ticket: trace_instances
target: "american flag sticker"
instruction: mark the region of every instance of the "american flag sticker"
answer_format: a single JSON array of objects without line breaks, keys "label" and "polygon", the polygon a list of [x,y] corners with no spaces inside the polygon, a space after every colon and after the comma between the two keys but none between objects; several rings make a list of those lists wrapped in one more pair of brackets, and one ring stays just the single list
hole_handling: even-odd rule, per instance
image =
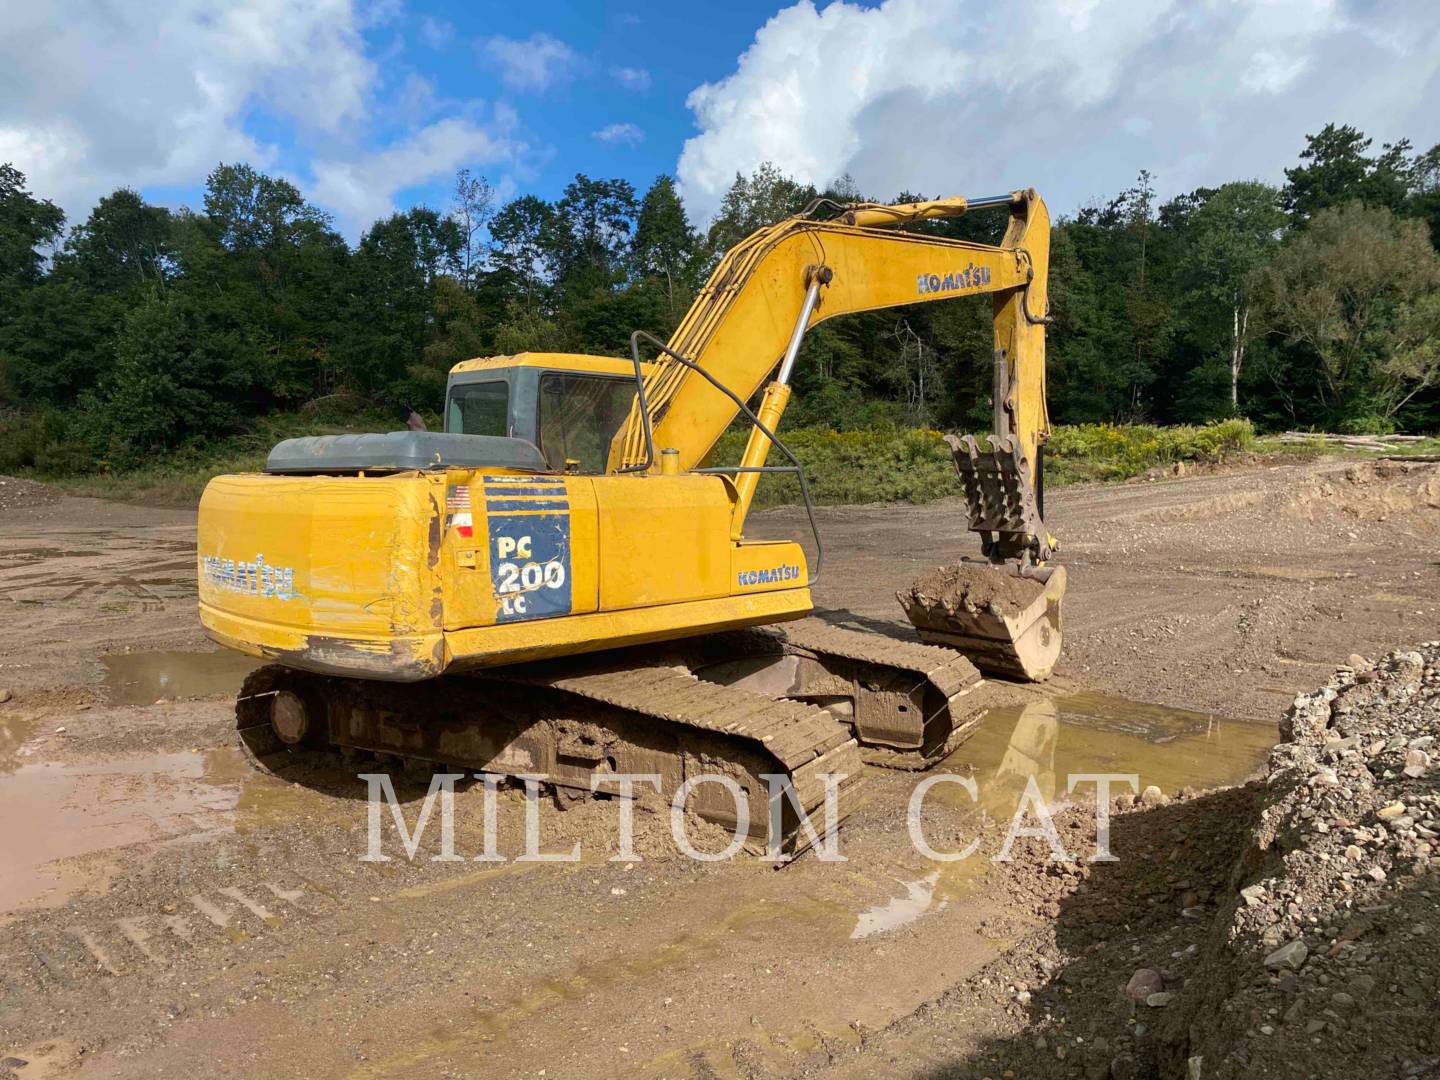
[{"label": "american flag sticker", "polygon": [[446,528],[454,527],[462,538],[470,538],[473,534],[473,522],[469,486],[465,484],[447,485],[446,506]]}]

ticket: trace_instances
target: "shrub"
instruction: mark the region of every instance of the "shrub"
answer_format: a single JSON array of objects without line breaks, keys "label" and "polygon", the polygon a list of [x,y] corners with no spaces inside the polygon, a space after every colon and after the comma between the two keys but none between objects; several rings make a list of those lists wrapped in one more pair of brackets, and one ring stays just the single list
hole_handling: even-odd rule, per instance
[{"label": "shrub", "polygon": [[[812,498],[816,503],[924,502],[961,493],[948,450],[938,431],[907,429],[835,432],[827,429],[798,428],[780,432],[782,439],[804,466]],[[1147,425],[1079,425],[1055,427],[1046,451],[1046,482],[1060,485],[1072,481],[1126,479],[1152,468],[1180,461],[1217,463],[1254,445],[1254,432],[1249,420],[1232,419],[1202,426],[1162,427]],[[798,483],[785,474],[764,475],[757,489],[756,507],[798,502]],[[749,432],[733,428],[718,443],[712,459],[716,465],[738,463]],[[785,464],[782,454],[773,450],[768,464]]]}]

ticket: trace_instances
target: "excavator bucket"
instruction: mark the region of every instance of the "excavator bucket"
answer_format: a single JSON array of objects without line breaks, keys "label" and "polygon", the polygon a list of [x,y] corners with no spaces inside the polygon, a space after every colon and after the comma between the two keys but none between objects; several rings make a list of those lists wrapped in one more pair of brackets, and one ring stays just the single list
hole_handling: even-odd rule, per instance
[{"label": "excavator bucket", "polygon": [[1058,658],[1061,644],[1061,604],[1066,582],[1064,567],[1033,568],[1023,575],[1019,565],[963,562],[927,573],[896,595],[923,641],[955,647],[985,673],[1019,680],[1040,682],[1049,677]]},{"label": "excavator bucket", "polygon": [[1062,567],[1042,565],[1053,553],[1054,543],[1043,525],[1030,468],[1015,436],[988,436],[985,449],[973,436],[945,436],[965,491],[970,530],[980,533],[986,562],[964,562],[930,572],[896,595],[923,641],[956,647],[984,672],[1027,681],[1043,681],[1051,674],[1061,646],[1061,603],[1067,581]]}]

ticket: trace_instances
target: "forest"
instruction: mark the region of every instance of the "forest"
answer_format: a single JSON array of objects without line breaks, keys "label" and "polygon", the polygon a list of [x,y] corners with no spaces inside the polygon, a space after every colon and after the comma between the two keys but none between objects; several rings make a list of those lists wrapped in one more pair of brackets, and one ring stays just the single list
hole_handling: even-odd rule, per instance
[{"label": "forest", "polygon": [[[462,169],[447,207],[417,206],[374,223],[353,247],[292,183],[241,164],[219,164],[207,178],[202,207],[166,209],[125,188],[103,197],[84,222],[73,222],[11,165],[0,165],[0,470],[75,475],[126,468],[247,432],[279,415],[362,417],[383,424],[405,406],[435,415],[450,365],[467,357],[533,350],[626,354],[632,329],[668,335],[723,251],[753,229],[802,210],[814,199],[900,201],[955,192],[862,193],[845,177],[819,192],[767,165],[735,178],[714,220],[703,228],[688,216],[672,177],[661,175],[641,194],[628,181],[577,175],[554,202],[528,194],[500,204],[485,178]],[[1290,428],[1350,432],[1436,432],[1440,410],[1440,145],[1419,153],[1405,140],[1377,148],[1360,130],[1333,124],[1308,137],[1280,187],[1245,178],[1159,202],[1148,171],[1109,201],[1058,217],[1053,239],[1049,357],[1050,414],[1056,423],[1177,424],[1246,417],[1261,431]],[[987,298],[840,318],[812,330],[802,351],[787,428],[984,430],[992,359]],[[921,227],[971,239],[998,240],[1005,214],[991,211]]]}]

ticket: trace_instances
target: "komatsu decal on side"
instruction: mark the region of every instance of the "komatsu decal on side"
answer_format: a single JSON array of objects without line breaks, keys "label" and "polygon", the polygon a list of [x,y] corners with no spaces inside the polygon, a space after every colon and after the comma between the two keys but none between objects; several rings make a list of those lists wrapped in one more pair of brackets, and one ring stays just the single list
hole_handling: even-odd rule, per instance
[{"label": "komatsu decal on side", "polygon": [[990,267],[980,266],[971,263],[962,269],[943,274],[921,274],[917,276],[917,294],[922,295],[946,292],[985,286],[992,280]]},{"label": "komatsu decal on side", "polygon": [[796,580],[800,578],[800,566],[792,564],[782,564],[774,567],[757,570],[740,571],[737,575],[738,584],[743,587]]},{"label": "komatsu decal on side", "polygon": [[293,568],[266,564],[263,554],[257,554],[253,561],[236,560],[207,555],[202,557],[202,572],[205,582],[217,588],[233,593],[258,596],[288,601],[295,598],[294,580],[295,572]]}]

